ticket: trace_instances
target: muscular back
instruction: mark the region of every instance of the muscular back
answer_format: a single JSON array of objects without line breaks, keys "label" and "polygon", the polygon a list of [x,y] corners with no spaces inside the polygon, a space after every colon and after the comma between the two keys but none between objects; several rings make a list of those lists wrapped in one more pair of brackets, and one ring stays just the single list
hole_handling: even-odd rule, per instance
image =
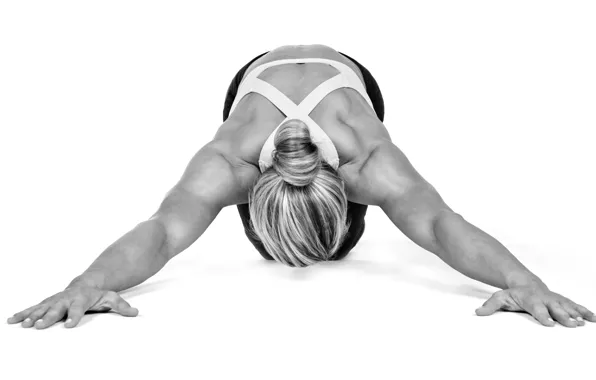
[{"label": "muscular back", "polygon": [[[379,144],[390,140],[389,134],[374,112],[358,92],[348,88],[341,88],[329,94],[313,109],[310,116],[328,135],[336,147],[339,157],[339,172],[345,180],[349,199],[355,202],[357,197],[351,189],[350,180],[354,178],[371,153]],[[252,93],[245,96],[239,103],[225,123],[219,128],[214,140],[223,150],[225,155],[243,169],[245,174],[253,169],[251,175],[255,178],[259,176],[258,161],[261,150],[267,138],[286,116],[268,100],[259,94]],[[271,67],[260,74],[259,78],[275,86],[291,100],[298,104],[321,83],[337,74],[337,70],[329,65],[318,63],[306,63],[304,64],[290,64]],[[351,61],[336,51],[324,45],[310,45],[306,46],[285,46],[274,50],[255,61],[246,71],[245,76],[254,68],[266,62],[292,58],[325,58],[340,61],[354,70],[362,81],[362,75],[358,67]]]},{"label": "muscular back", "polygon": [[[424,180],[397,146],[392,143],[386,128],[360,94],[351,89],[339,89],[326,96],[309,115],[328,135],[336,147],[339,157],[339,175],[343,178],[348,200],[356,203],[380,206],[395,224],[408,236],[424,245],[432,234],[429,227],[439,211],[448,208],[433,187]],[[258,160],[263,145],[268,137],[285,117],[273,104],[259,94],[252,93],[243,98],[230,116],[218,130],[213,140],[201,148],[189,163],[180,181],[172,188],[152,218],[160,222],[167,232],[166,250],[168,259],[176,255],[195,241],[205,230],[223,207],[248,202],[248,192],[260,174]],[[275,86],[291,100],[298,103],[318,85],[336,74],[335,69],[324,64],[307,63],[276,66],[264,71],[259,77]],[[264,62],[287,58],[316,57],[339,60],[351,67],[362,78],[357,66],[333,49],[322,45],[288,46],[274,50],[253,63],[247,72]]]}]

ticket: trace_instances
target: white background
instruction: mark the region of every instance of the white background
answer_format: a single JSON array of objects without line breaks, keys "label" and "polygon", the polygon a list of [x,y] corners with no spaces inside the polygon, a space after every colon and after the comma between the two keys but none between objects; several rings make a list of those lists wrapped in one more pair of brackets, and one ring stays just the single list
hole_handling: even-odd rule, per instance
[{"label": "white background", "polygon": [[[595,200],[596,9],[592,1],[443,1],[439,2],[351,1],[206,1],[202,2],[108,1],[4,1],[0,7],[0,193],[2,250],[0,314],[5,318],[61,290],[117,238],[151,215],[180,176],[192,155],[214,135],[221,122],[224,97],[233,75],[254,56],[286,44],[326,44],[359,60],[378,80],[385,99],[387,127],[394,141],[453,209],[503,243],[553,290],[596,310]],[[121,295],[141,311],[137,319],[111,314],[86,315],[79,327],[68,331],[61,323],[43,331],[0,324],[0,378],[81,378],[266,379],[513,378],[592,377],[596,324],[575,329],[542,327],[525,313],[499,313],[482,319],[473,313],[496,289],[466,278],[408,240],[379,209],[369,208],[365,235],[346,260],[297,270],[263,260],[245,237],[235,206],[223,210],[201,239],[145,283]]]}]

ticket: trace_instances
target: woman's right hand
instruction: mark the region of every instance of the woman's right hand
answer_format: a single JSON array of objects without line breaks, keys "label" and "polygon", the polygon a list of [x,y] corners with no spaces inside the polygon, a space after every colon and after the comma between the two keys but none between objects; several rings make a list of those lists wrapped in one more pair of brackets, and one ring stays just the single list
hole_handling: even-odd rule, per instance
[{"label": "woman's right hand", "polygon": [[80,321],[86,311],[106,311],[111,309],[116,312],[124,316],[134,317],[138,315],[138,310],[133,307],[115,292],[102,290],[96,288],[84,286],[70,287],[50,297],[35,305],[15,314],[6,321],[10,324],[14,324],[22,322],[22,327],[28,328],[34,325],[38,329],[44,329],[63,319],[67,314],[68,318],[65,323],[65,327],[70,328],[75,327]]}]

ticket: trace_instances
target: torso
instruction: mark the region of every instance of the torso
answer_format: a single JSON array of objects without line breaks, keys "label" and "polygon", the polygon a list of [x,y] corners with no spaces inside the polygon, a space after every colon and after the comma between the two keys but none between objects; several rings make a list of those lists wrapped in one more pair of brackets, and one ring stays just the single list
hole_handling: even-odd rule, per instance
[{"label": "torso", "polygon": [[[367,159],[374,148],[382,141],[391,141],[385,126],[378,119],[374,111],[356,90],[348,88],[341,88],[329,94],[313,109],[310,116],[327,134],[337,149],[339,160],[339,173],[344,179],[350,200],[350,179],[355,178],[359,169]],[[252,165],[257,171],[250,170],[252,176],[258,176],[258,160],[262,148],[267,138],[284,119],[285,115],[260,94],[250,93],[243,98],[226,121],[218,130],[214,139],[222,142],[229,158],[243,167]],[[337,70],[329,65],[318,63],[306,63],[304,64],[286,64],[269,68],[260,74],[259,78],[271,84],[277,88],[296,104],[300,103],[307,95],[321,83],[337,74]],[[339,61],[350,66],[362,81],[362,74],[357,66],[350,60],[331,48],[323,45],[282,46],[272,51],[253,62],[246,72],[245,76],[254,68],[267,62],[291,58],[325,58]]]}]

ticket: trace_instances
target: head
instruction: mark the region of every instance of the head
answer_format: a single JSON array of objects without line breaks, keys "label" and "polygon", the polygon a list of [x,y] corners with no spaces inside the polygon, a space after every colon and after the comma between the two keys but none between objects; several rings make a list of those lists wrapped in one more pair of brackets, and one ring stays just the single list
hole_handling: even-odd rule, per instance
[{"label": "head", "polygon": [[261,241],[267,251],[275,260],[290,266],[304,267],[322,261],[327,261],[339,248],[345,237],[349,227],[347,220],[347,199],[343,181],[336,171],[322,159],[318,146],[312,142],[308,127],[301,120],[289,120],[279,128],[274,137],[274,146],[272,166],[262,173],[249,193],[249,208],[252,231],[257,239]]}]

